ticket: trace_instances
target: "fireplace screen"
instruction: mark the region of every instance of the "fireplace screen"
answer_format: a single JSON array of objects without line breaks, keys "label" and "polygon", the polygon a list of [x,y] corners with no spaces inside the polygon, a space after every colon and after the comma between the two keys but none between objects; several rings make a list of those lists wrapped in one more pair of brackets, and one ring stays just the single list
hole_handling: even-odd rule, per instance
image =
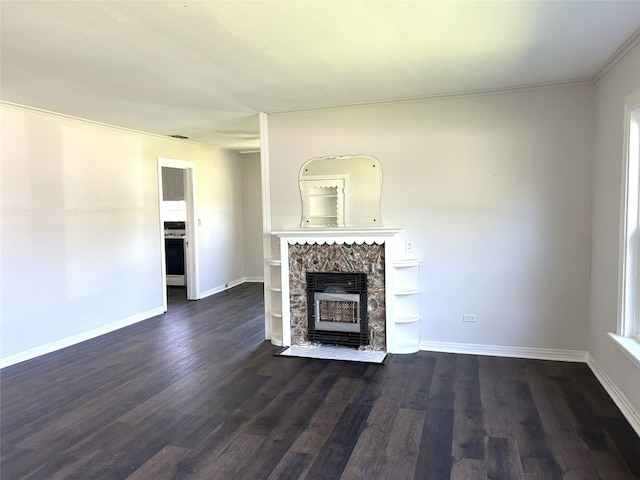
[{"label": "fireplace screen", "polygon": [[356,294],[321,293],[314,292],[315,328],[321,330],[347,331],[358,332],[359,328],[360,314],[359,310],[360,296]]},{"label": "fireplace screen", "polygon": [[317,317],[321,321],[327,321],[343,323],[358,323],[357,308],[357,302],[349,301],[318,300],[319,310],[319,316],[317,313]]},{"label": "fireplace screen", "polygon": [[367,281],[366,274],[355,272],[307,272],[308,325],[307,334],[310,342],[336,344],[351,346],[359,346],[368,345],[367,296]]}]

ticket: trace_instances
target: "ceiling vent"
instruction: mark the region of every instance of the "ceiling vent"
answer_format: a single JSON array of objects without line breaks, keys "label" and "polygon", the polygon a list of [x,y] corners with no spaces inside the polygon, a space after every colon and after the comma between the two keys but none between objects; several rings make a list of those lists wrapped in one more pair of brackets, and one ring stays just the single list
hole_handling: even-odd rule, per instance
[{"label": "ceiling vent", "polygon": [[188,139],[189,137],[183,135],[177,134],[172,134],[167,136],[178,139]]}]

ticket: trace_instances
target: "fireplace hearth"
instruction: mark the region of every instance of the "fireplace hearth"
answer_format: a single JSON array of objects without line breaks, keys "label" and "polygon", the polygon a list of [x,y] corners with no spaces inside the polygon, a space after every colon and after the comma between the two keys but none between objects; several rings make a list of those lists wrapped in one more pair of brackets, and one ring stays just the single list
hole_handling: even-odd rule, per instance
[{"label": "fireplace hearth", "polygon": [[354,272],[306,272],[307,302],[307,337],[310,342],[317,343],[361,347],[368,345],[367,278],[366,273]]}]

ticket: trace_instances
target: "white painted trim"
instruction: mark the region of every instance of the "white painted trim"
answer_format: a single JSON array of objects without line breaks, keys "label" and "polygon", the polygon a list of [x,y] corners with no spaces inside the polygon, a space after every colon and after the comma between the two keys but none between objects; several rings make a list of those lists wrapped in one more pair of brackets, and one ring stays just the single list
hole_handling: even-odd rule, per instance
[{"label": "white painted trim", "polygon": [[441,352],[495,356],[505,357],[526,358],[546,360],[580,362],[587,362],[589,353],[585,351],[543,348],[529,347],[519,347],[496,345],[468,344],[447,342],[420,341],[420,350]]},{"label": "white painted trim", "polygon": [[166,266],[166,249],[164,237],[164,228],[162,211],[163,211],[162,204],[164,196],[163,187],[163,181],[162,170],[163,164],[158,157],[156,162],[157,170],[158,192],[158,220],[160,243],[160,251],[162,286],[162,311],[166,312],[168,308],[167,291]]},{"label": "white painted trim", "polygon": [[186,269],[187,299],[195,299],[199,298],[200,286],[199,261],[198,235],[199,223],[197,208],[196,169],[195,164],[191,164],[185,168],[184,184],[185,182],[185,196],[188,197],[187,206],[187,217],[189,221],[186,226],[186,239],[187,243],[186,247],[187,253],[186,257],[187,262]]},{"label": "white painted trim", "polygon": [[264,281],[264,277],[255,277],[251,276],[253,277],[243,277],[243,282],[252,283],[263,283]]},{"label": "white painted trim", "polygon": [[631,51],[634,47],[640,43],[640,30],[637,30],[627,41],[614,52],[596,72],[591,79],[592,82],[596,83],[610,70]]},{"label": "white painted trim", "polygon": [[623,353],[634,363],[636,367],[640,368],[640,343],[633,338],[617,335],[612,333],[608,333],[609,337],[615,342],[618,349]]},{"label": "white painted trim", "polygon": [[[365,243],[369,245],[375,243],[380,245],[402,233],[404,229],[376,228],[364,228],[360,229],[352,228],[319,229],[311,228],[305,228],[300,230],[280,231],[270,232],[289,244],[326,244],[330,245],[335,244],[361,244]],[[283,257],[282,262],[289,261]]]},{"label": "white painted trim", "polygon": [[[269,139],[268,129],[269,115],[260,111],[259,116],[260,140],[261,182],[262,204],[262,221],[263,259],[271,259],[273,255],[272,249],[271,226],[270,180]],[[270,286],[273,282],[271,268],[269,263],[265,261],[263,264],[264,288],[264,305],[265,309],[264,316],[265,341],[273,338],[273,322],[270,312],[272,309],[272,300],[269,289]]]},{"label": "white painted trim", "polygon": [[[280,305],[281,307],[279,321],[279,327],[274,334],[272,333],[271,338],[272,342],[280,343],[281,346],[291,346],[291,330],[290,283],[289,279],[290,275],[289,253],[288,251],[289,247],[285,238],[279,236],[280,248],[280,276],[281,300]],[[277,321],[278,316],[273,315],[273,322]],[[280,338],[277,337],[277,330],[280,330]]]},{"label": "white painted trim", "polygon": [[612,399],[640,438],[640,413],[634,410],[633,406],[627,399],[623,393],[607,375],[597,363],[593,357],[589,354],[587,361],[588,365],[605,390]]},{"label": "white painted trim", "polygon": [[7,357],[0,359],[0,369],[47,354],[100,336],[120,329],[159,315],[163,315],[164,311],[160,306],[135,315],[101,326],[91,330],[68,337]]},{"label": "white painted trim", "polygon": [[60,118],[89,125],[121,131],[143,136],[152,137],[163,140],[174,142],[186,143],[201,146],[208,148],[225,151],[235,151],[235,148],[213,145],[206,143],[198,142],[188,139],[181,139],[165,135],[136,130],[120,126],[95,121],[83,118],[43,109],[26,105],[0,100],[0,106],[34,112],[43,115]]},{"label": "white painted trim", "polygon": [[277,115],[301,112],[310,112],[339,109],[365,107],[381,105],[436,101],[453,99],[470,98],[486,96],[535,91],[550,88],[572,87],[584,85],[593,85],[593,81],[589,78],[533,84],[523,84],[518,86],[472,91],[466,91],[455,93],[436,94],[432,95],[401,98],[377,101],[354,102],[345,104],[336,104],[319,107],[310,108],[306,107],[284,110],[278,110],[270,111],[268,114],[273,116]]},{"label": "white painted trim", "polygon": [[210,289],[200,293],[198,300],[221,292],[232,288],[246,282],[246,277],[241,277],[243,278],[233,280],[226,283]]},{"label": "white painted trim", "polygon": [[165,253],[164,248],[164,228],[162,214],[163,191],[162,186],[162,167],[170,167],[184,170],[185,198],[187,206],[186,239],[185,251],[186,253],[185,266],[187,293],[187,299],[196,300],[201,297],[197,241],[197,211],[196,178],[195,163],[162,157],[157,157],[159,190],[158,200],[160,212],[160,228],[162,257],[163,307],[167,310],[166,295],[166,272],[164,264]]},{"label": "white painted trim", "polygon": [[269,116],[265,113],[259,113],[260,138],[261,146],[260,150],[261,168],[262,204],[263,234],[269,234],[271,230],[271,216],[270,193],[270,169],[269,154],[268,131],[268,122]]},{"label": "white painted trim", "polygon": [[631,237],[638,228],[638,186],[636,182],[639,167],[636,158],[633,158],[629,149],[631,140],[631,125],[635,110],[640,107],[640,91],[636,91],[625,98],[623,127],[624,126],[621,190],[619,245],[617,333],[622,336],[631,337],[635,334],[635,322],[640,306],[636,306],[638,296],[636,285],[640,276],[633,261],[628,260],[634,256],[632,244]]}]

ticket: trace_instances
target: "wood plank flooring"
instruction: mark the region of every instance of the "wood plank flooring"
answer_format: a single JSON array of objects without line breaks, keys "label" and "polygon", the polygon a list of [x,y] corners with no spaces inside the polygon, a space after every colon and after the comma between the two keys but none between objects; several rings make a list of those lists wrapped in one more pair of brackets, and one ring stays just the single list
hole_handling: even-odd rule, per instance
[{"label": "wood plank flooring", "polygon": [[589,479],[623,480],[640,478],[640,440],[585,364],[422,352],[411,355],[393,355],[386,365],[272,356],[279,349],[264,340],[262,284],[245,284],[196,302],[185,301],[182,289],[171,289],[167,314],[1,371],[1,473],[4,480],[33,479],[332,479]]}]

